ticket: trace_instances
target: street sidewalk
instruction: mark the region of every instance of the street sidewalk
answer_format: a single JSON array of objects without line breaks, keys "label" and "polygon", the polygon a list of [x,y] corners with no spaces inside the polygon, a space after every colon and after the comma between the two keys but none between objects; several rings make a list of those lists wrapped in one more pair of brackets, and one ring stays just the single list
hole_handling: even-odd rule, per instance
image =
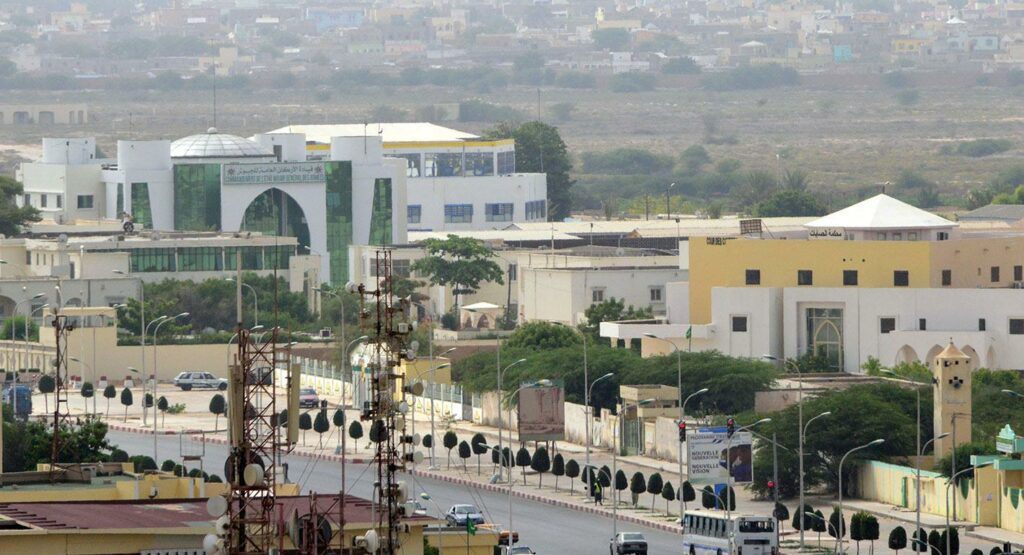
[{"label": "street sidewalk", "polygon": [[[916,519],[916,511],[909,509],[878,502],[859,500],[844,500],[844,513],[855,511],[863,511],[881,517],[902,522],[910,525],[908,532],[912,532]],[[954,521],[949,525],[960,529],[963,536],[991,542],[996,544],[1009,543],[1019,546],[1024,544],[1024,534],[1014,532],[998,528],[978,525],[974,523],[961,521]],[[921,526],[926,529],[944,528],[946,524],[945,516],[921,512]],[[837,506],[838,502],[832,502],[832,506]]]}]

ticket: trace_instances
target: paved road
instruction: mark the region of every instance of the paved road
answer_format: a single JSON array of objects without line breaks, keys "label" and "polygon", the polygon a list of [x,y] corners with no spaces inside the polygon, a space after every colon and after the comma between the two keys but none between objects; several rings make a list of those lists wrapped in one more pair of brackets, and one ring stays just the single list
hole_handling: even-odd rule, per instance
[{"label": "paved road", "polygon": [[[599,554],[608,552],[608,539],[612,536],[612,523],[610,519],[515,498],[513,502],[513,526],[520,531],[521,544],[528,545],[541,554],[578,553]],[[426,491],[437,505],[429,507],[432,513],[437,514],[456,503],[474,502],[483,509],[489,522],[508,523],[508,496],[423,478],[417,480],[417,492]],[[340,467],[337,463],[315,462],[311,458],[287,456],[283,460],[289,464],[289,478],[302,484],[303,491],[337,492],[341,484]],[[640,531],[647,537],[651,555],[680,553],[681,536],[628,525],[620,525],[619,531]],[[354,495],[370,498],[372,486],[372,470],[366,465],[349,464],[346,469],[347,491]],[[152,436],[110,431],[109,440],[131,454],[152,454]],[[205,467],[207,471],[223,475],[223,461],[227,454],[226,446],[209,444],[206,449]],[[179,445],[177,436],[160,436],[160,459],[177,458]]]}]

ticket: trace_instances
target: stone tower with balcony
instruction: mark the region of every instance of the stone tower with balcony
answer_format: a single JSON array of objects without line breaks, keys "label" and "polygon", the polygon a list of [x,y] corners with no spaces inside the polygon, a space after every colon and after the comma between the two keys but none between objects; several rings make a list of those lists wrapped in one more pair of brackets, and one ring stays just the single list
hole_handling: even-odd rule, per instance
[{"label": "stone tower with balcony", "polygon": [[974,370],[972,360],[955,346],[951,341],[947,347],[936,356],[932,364],[933,377],[935,384],[934,409],[934,433],[936,437],[943,433],[949,433],[949,436],[935,441],[935,457],[943,457],[951,453],[954,447],[971,441],[972,409],[972,374]]}]

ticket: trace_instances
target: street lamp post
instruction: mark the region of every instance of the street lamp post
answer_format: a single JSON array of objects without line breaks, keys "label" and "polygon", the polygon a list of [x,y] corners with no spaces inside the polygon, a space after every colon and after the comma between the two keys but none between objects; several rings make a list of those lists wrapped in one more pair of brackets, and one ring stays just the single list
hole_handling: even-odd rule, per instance
[{"label": "street lamp post", "polygon": [[[18,307],[22,304],[45,297],[44,293],[38,293],[27,299],[25,299],[15,304],[11,319],[11,330],[12,352],[14,352],[15,336],[16,325],[14,319],[17,315]],[[17,415],[17,397],[18,375],[19,373],[15,363],[11,365],[14,376],[14,383],[12,397],[12,409],[15,415]],[[26,332],[25,339],[26,352],[28,348],[28,336]],[[27,364],[27,354],[24,363]],[[28,317],[26,318],[31,318],[31,311]],[[16,357],[12,356],[13,361]]]},{"label": "street lamp post", "polygon": [[[502,413],[500,405],[503,398],[502,393],[503,376],[507,370],[519,364],[527,362],[525,358],[521,358],[510,364],[503,369],[499,365],[499,371],[497,375],[497,380],[499,395],[498,412],[498,430],[499,460],[507,465],[509,461],[502,461],[503,456],[502,429]],[[511,410],[509,416],[509,441],[510,445],[509,458],[511,458],[511,447],[512,443],[511,436]],[[498,479],[500,480],[503,473],[503,465],[499,465]],[[511,469],[509,469],[509,477],[511,483]],[[436,440],[432,436],[432,442]]]},{"label": "street lamp post", "polygon": [[[915,529],[914,534],[916,535],[921,528],[921,498],[920,494],[921,486],[921,479],[920,460],[915,461],[916,473],[916,481],[915,490],[916,488],[915,503],[916,514],[915,521]],[[950,433],[943,433],[927,441],[918,453],[918,458],[922,457],[930,444],[939,439],[947,437]]]},{"label": "street lamp post", "polygon": [[[83,375],[85,369],[88,369],[91,376],[95,379],[95,374],[91,366],[79,358],[75,357],[68,357],[70,361],[77,362],[83,369]],[[93,397],[94,401],[96,396],[95,394],[95,388]],[[95,383],[93,383],[94,389],[95,387]],[[95,412],[95,406],[94,408],[94,414]]]},{"label": "street lamp post", "polygon": [[[351,350],[354,345],[369,339],[368,335],[363,335],[356,338],[347,343],[345,348],[342,353],[342,374],[341,379],[344,380],[344,372],[349,361]],[[357,402],[355,373],[353,372],[351,377],[352,387],[352,404],[353,408],[357,408],[356,405]]]},{"label": "street lamp post", "polygon": [[605,379],[613,377],[615,373],[608,373],[596,379],[587,386],[585,393],[585,418],[586,422],[585,437],[586,444],[585,449],[585,467],[590,468],[590,456],[591,448],[590,429],[592,424],[590,399],[593,387],[599,382]]},{"label": "street lamp post", "polygon": [[726,449],[727,469],[727,480],[726,501],[725,505],[726,513],[726,518],[729,524],[729,543],[730,553],[735,552],[735,532],[731,518],[731,505],[734,500],[734,494],[732,490],[732,480],[731,463],[732,459],[731,454],[731,448],[732,440],[736,433],[748,430],[761,424],[771,422],[772,418],[763,418],[749,425],[740,427],[734,433],[728,437]]},{"label": "street lamp post", "polygon": [[341,308],[341,334],[342,342],[346,341],[345,305],[343,296],[336,291],[332,290],[327,290],[317,287],[312,289],[322,295],[333,296],[339,301]]},{"label": "street lamp post", "polygon": [[[804,435],[805,426],[803,420],[803,386],[802,373],[798,364],[791,360],[770,355],[763,355],[763,358],[781,363],[793,369],[797,373],[798,393],[798,456],[799,492],[799,510],[802,510],[804,503],[804,488],[803,484],[804,476]],[[805,535],[804,526],[800,526],[800,549],[805,548]],[[805,521],[801,518],[801,524]]]},{"label": "street lamp post", "polygon": [[[155,462],[159,460],[157,454],[158,450],[157,431],[158,422],[157,413],[157,397],[158,375],[158,359],[157,355],[158,335],[159,329],[165,324],[182,318],[186,318],[190,315],[189,312],[183,312],[170,318],[167,318],[157,324],[154,330],[153,337],[154,363],[153,384],[153,409],[152,413],[153,425],[153,434],[154,440],[153,445],[154,453],[153,457]],[[143,404],[145,404],[145,394],[143,397]]]},{"label": "street lamp post", "polygon": [[[259,325],[258,318],[258,295],[256,290],[251,285],[241,282],[240,285],[248,289],[253,294],[254,298],[254,325]],[[224,281],[235,283],[235,278],[231,277],[227,277]]]},{"label": "street lamp post", "polygon": [[[644,336],[649,338],[667,343],[675,351],[677,362],[677,392],[679,408],[679,422],[684,422],[685,416],[684,401],[682,395],[681,351],[675,343],[664,338],[659,337],[651,333],[645,333]],[[683,469],[683,442],[678,442],[678,473],[680,480],[680,484],[682,483]]]},{"label": "street lamp post", "polygon": [[[681,414],[681,422],[685,422],[685,407],[692,398],[706,393],[710,390],[707,388],[703,388],[687,396],[682,403]],[[680,442],[680,458],[679,491],[681,492],[683,483],[682,466],[682,444],[686,442]],[[684,507],[684,502],[681,494],[679,497],[679,503],[680,519],[683,519]],[[684,438],[686,431],[684,428]]]},{"label": "street lamp post", "polygon": [[[620,402],[622,406],[622,412],[613,430],[613,457],[612,474],[617,476],[617,458],[619,450],[619,431],[622,424],[622,420],[627,413],[629,407],[636,407],[645,406],[654,403],[656,399],[651,398],[642,400],[630,405]],[[615,487],[614,478],[612,478],[613,506],[613,540],[617,535],[617,521],[618,491]]]},{"label": "street lamp post", "polygon": [[884,443],[884,439],[879,438],[860,446],[855,447],[844,454],[840,461],[838,469],[838,510],[840,526],[840,530],[837,531],[838,545],[837,553],[843,554],[843,538],[844,534],[842,534],[844,525],[843,508],[842,467],[847,457],[852,453]]},{"label": "street lamp post", "polygon": [[[436,367],[432,365],[431,369],[430,398],[430,433],[431,437],[430,456],[430,470],[437,470],[435,463],[435,447],[437,439],[435,429],[435,413],[434,402],[436,395],[436,370],[446,367],[450,367],[450,363],[445,363]],[[443,352],[440,356],[444,356],[450,353],[456,349],[453,347]]]},{"label": "street lamp post", "polygon": [[950,529],[950,489],[952,485],[956,483],[956,478],[961,475],[975,470],[976,469],[993,464],[995,462],[990,460],[961,470],[951,475],[949,480],[946,485],[944,497],[945,503],[946,539],[946,548],[945,553],[951,553],[951,543],[952,535]]}]

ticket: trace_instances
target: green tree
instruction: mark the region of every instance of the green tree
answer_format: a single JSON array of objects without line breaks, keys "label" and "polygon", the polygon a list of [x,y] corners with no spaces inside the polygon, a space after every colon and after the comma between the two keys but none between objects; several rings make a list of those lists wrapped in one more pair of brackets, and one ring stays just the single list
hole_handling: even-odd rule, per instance
[{"label": "green tree", "polygon": [[458,456],[463,460],[464,472],[468,472],[467,465],[467,461],[472,455],[472,449],[468,443],[464,440],[458,443]]},{"label": "green tree", "polygon": [[570,328],[543,321],[532,321],[519,326],[509,337],[505,343],[505,347],[515,349],[545,350],[562,348],[576,345],[581,343],[579,335]]},{"label": "green tree", "polygon": [[84,400],[84,413],[88,415],[89,413],[88,400],[95,395],[95,390],[93,384],[90,382],[83,382],[82,387],[81,385],[80,393]]},{"label": "green tree", "polygon": [[521,468],[523,479],[523,484],[526,485],[526,468],[531,465],[532,459],[528,450],[524,447],[520,447],[515,456],[515,464]]},{"label": "green tree", "polygon": [[358,440],[362,438],[364,434],[363,428],[361,424],[358,420],[354,420],[351,424],[349,428],[349,437],[353,439],[355,444],[354,450],[358,450]]},{"label": "green tree", "polygon": [[165,425],[166,414],[169,408],[169,403],[165,396],[160,396],[157,400],[157,406],[158,410],[162,412],[161,421],[161,425]]},{"label": "green tree", "polygon": [[574,494],[573,493],[573,487],[574,481],[580,474],[580,468],[578,464],[574,459],[570,459],[565,465],[565,476],[570,479],[570,495]]},{"label": "green tree", "polygon": [[656,500],[657,496],[661,494],[664,487],[664,482],[662,476],[657,471],[656,473],[651,474],[647,482],[647,493],[652,494],[652,511]]},{"label": "green tree", "polygon": [[644,475],[640,472],[635,472],[630,480],[630,489],[632,496],[632,503],[635,509],[639,500],[639,495],[645,493],[647,490],[647,484]]},{"label": "green tree", "polygon": [[907,534],[905,529],[901,526],[897,526],[891,530],[888,538],[887,545],[889,549],[894,551],[898,555],[899,551],[907,547]]},{"label": "green tree", "polygon": [[160,470],[163,472],[172,472],[177,463],[171,459],[167,459],[161,463]]},{"label": "green tree", "polygon": [[666,482],[663,487],[661,493],[661,497],[666,500],[666,514],[670,514],[670,504],[676,499],[675,495],[675,491],[671,482]]},{"label": "green tree", "polygon": [[635,308],[631,305],[626,306],[624,300],[612,297],[602,302],[591,304],[584,312],[586,323],[580,325],[580,330],[595,338],[599,338],[599,327],[601,322],[650,318],[654,315],[649,308]]},{"label": "green tree", "polygon": [[611,470],[606,464],[599,469],[598,476],[598,481],[603,488],[607,488],[611,487],[611,482],[612,478],[611,474]]},{"label": "green tree", "polygon": [[682,498],[684,505],[684,513],[687,509],[687,504],[695,500],[696,498],[696,493],[691,483],[687,480],[682,483],[680,494]]},{"label": "green tree", "polygon": [[484,133],[487,138],[494,139],[513,138],[516,145],[516,169],[520,172],[547,173],[548,208],[548,220],[553,221],[560,221],[571,215],[570,189],[574,182],[570,178],[572,162],[565,144],[556,128],[541,122],[535,121],[521,124],[509,123],[502,123]]},{"label": "green tree", "polygon": [[15,202],[23,193],[23,187],[21,183],[10,177],[0,175],[0,234],[10,237],[18,235],[26,224],[40,221],[39,210],[29,205],[18,207]]},{"label": "green tree", "polygon": [[373,421],[370,427],[368,435],[371,442],[375,443],[379,443],[387,439],[387,429],[384,421],[379,419],[374,421]]},{"label": "green tree", "polygon": [[695,174],[700,172],[705,166],[711,163],[711,158],[704,146],[698,144],[694,144],[684,150],[680,156],[681,161],[688,171]]},{"label": "green tree", "polygon": [[711,485],[706,485],[702,490],[701,502],[704,509],[715,509],[718,505],[716,496]]},{"label": "green tree", "polygon": [[504,272],[500,266],[492,260],[495,256],[491,248],[478,239],[449,234],[446,239],[428,239],[420,243],[428,255],[411,264],[411,271],[428,277],[432,285],[452,286],[452,292],[456,297],[456,313],[458,306],[458,300],[462,295],[475,293],[483,282],[496,282],[502,285]]},{"label": "green tree", "polygon": [[476,455],[478,460],[478,476],[481,472],[481,459],[482,455],[488,452],[488,448],[486,444],[486,439],[482,433],[475,433],[471,438],[470,444],[472,453]]},{"label": "green tree", "polygon": [[856,543],[856,550],[859,555],[859,545],[861,541],[865,539],[864,532],[864,520],[867,514],[862,511],[858,511],[851,516],[849,530],[851,540]]},{"label": "green tree", "polygon": [[869,541],[871,545],[871,551],[873,554],[874,541],[878,540],[880,536],[880,528],[878,520],[875,516],[868,514],[862,522],[862,533],[863,539]]},{"label": "green tree", "polygon": [[820,216],[825,214],[828,209],[811,193],[803,191],[785,189],[775,192],[765,199],[755,205],[753,212],[757,217],[801,217]]},{"label": "green tree", "polygon": [[37,383],[37,388],[44,397],[44,412],[48,413],[48,395],[54,392],[56,387],[56,382],[53,376],[49,374],[43,374],[39,379]]},{"label": "green tree", "polygon": [[845,518],[841,518],[837,507],[835,508],[829,518],[829,522],[828,531],[829,535],[838,540],[838,539],[846,536],[847,532],[847,528]]},{"label": "green tree", "polygon": [[344,409],[339,406],[334,413],[332,419],[333,424],[338,431],[338,447],[339,449],[343,447],[341,443],[345,435],[345,422],[346,422]]},{"label": "green tree", "polygon": [[[25,331],[26,323],[28,324],[28,340],[34,341],[38,341],[39,328],[32,320],[28,320],[25,316],[14,316],[5,320],[0,331],[0,340],[8,340],[12,339],[20,341],[26,341]],[[17,370],[15,367],[10,370]]]},{"label": "green tree", "polygon": [[542,478],[544,473],[548,472],[551,468],[551,461],[547,449],[541,445],[535,451],[532,457],[530,466],[538,475],[538,489],[542,488]]},{"label": "green tree", "polygon": [[299,415],[298,426],[302,433],[302,444],[305,445],[305,434],[308,430],[312,429],[312,418],[308,412],[306,412]]},{"label": "green tree", "polygon": [[560,476],[564,476],[566,471],[564,459],[560,452],[554,456],[551,472],[555,478],[555,491],[559,490],[558,489],[558,479]]},{"label": "green tree", "polygon": [[443,446],[447,449],[448,453],[448,457],[447,468],[450,469],[451,459],[451,452],[458,444],[458,440],[457,436],[454,431],[448,430],[443,436]]},{"label": "green tree", "polygon": [[106,415],[108,419],[109,417],[110,400],[117,397],[117,393],[116,388],[113,384],[109,384],[104,388],[103,395],[105,399],[106,397],[107,402]]},{"label": "green tree", "polygon": [[330,421],[328,418],[326,409],[320,409],[317,413],[313,423],[313,430],[319,435],[319,443],[318,447],[323,448],[323,436],[330,428]]},{"label": "green tree", "polygon": [[912,535],[911,549],[915,552],[930,552],[928,540],[928,533],[923,528],[919,528]]},{"label": "green tree", "polygon": [[493,471],[497,472],[500,464],[502,464],[501,455],[501,449],[497,446],[492,446],[490,450],[491,456],[491,460],[493,467]]},{"label": "green tree", "polygon": [[121,391],[120,400],[121,404],[125,407],[125,411],[124,422],[128,421],[127,420],[127,416],[129,407],[133,405],[133,396],[131,390],[126,387]]},{"label": "green tree", "polygon": [[[210,413],[215,414],[215,432],[218,428],[219,420],[220,415],[226,415],[227,409],[227,404],[223,395],[218,393],[211,398],[208,409]],[[286,422],[287,420],[286,416],[281,416],[281,422]]]},{"label": "green tree", "polygon": [[820,510],[814,511],[814,516],[811,530],[812,530],[818,534],[818,545],[821,546],[821,532],[828,532],[829,524]]},{"label": "green tree", "polygon": [[940,555],[945,555],[945,542],[943,541],[942,534],[938,530],[934,529],[927,535],[929,548]]},{"label": "green tree", "polygon": [[624,471],[620,469],[616,471],[614,484],[615,494],[615,499],[612,501],[617,505],[621,496],[621,492],[626,490],[629,486],[629,482]]}]

